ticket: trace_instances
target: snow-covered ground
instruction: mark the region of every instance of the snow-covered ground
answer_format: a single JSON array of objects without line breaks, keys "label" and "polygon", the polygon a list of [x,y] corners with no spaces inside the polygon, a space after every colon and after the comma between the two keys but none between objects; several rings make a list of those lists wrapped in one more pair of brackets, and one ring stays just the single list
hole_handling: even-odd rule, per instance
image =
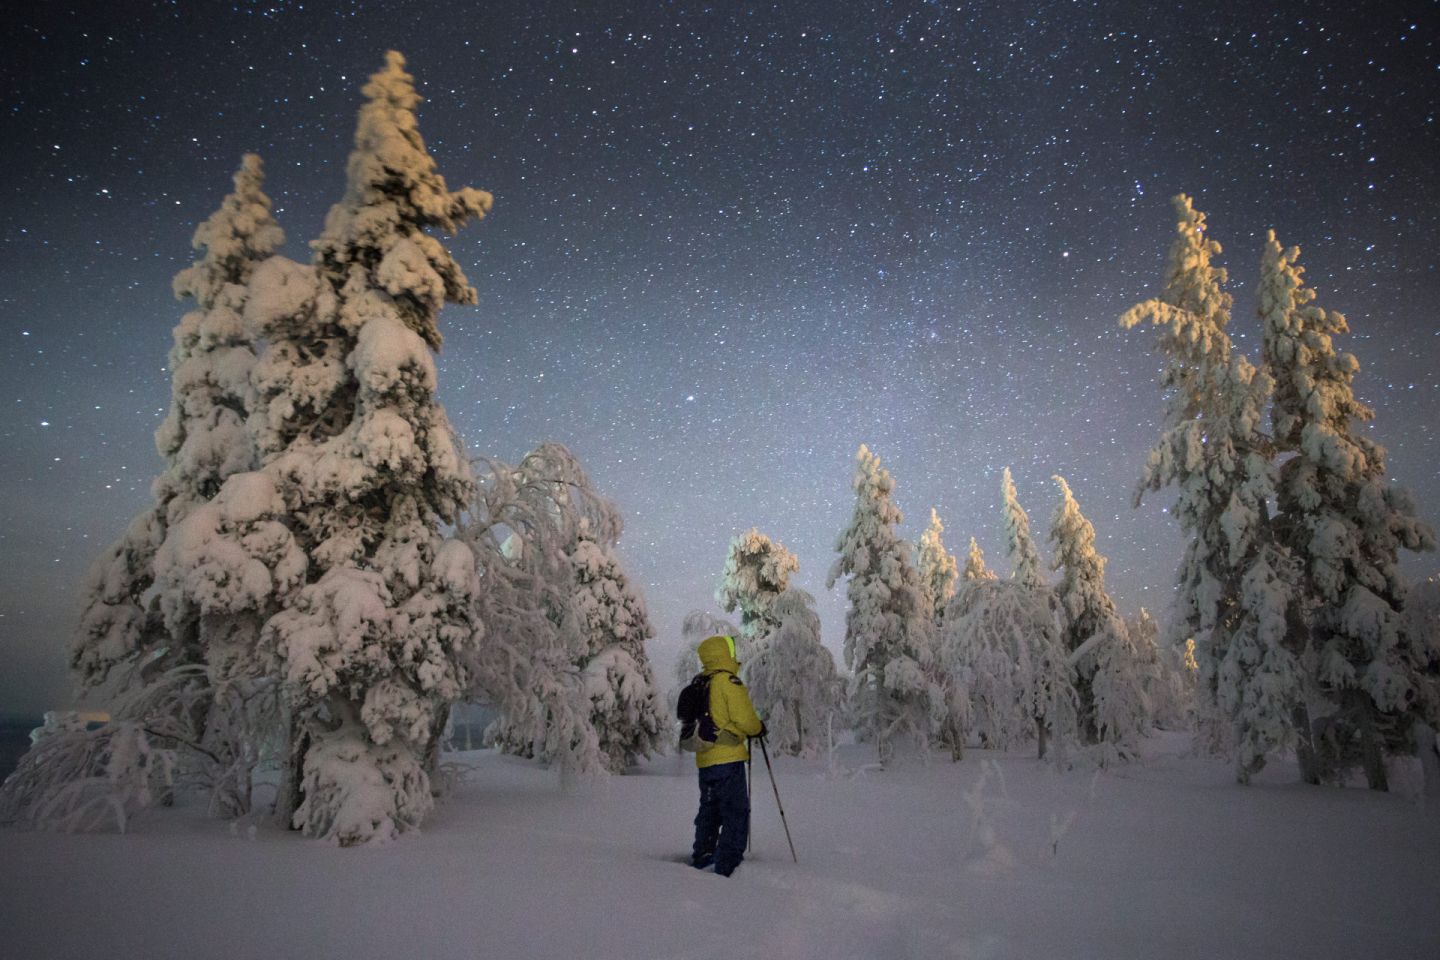
[{"label": "snow-covered ground", "polygon": [[1440,812],[1395,795],[1295,785],[1293,769],[1274,767],[1248,789],[1233,785],[1226,765],[1186,756],[1183,736],[1151,740],[1148,759],[1112,771],[1059,773],[1025,756],[971,751],[961,764],[912,762],[886,772],[865,768],[870,754],[856,747],[839,751],[839,771],[791,760],[777,761],[777,777],[800,861],[792,864],[768,781],[756,757],[754,853],[731,879],[698,873],[675,859],[687,851],[696,790],[689,758],[662,758],[629,775],[567,792],[533,763],[483,752],[454,755],[465,777],[417,834],[383,847],[337,850],[261,824],[252,835],[183,807],[152,813],[124,836],[0,832],[0,956],[15,958],[587,958],[1062,958],[1424,958],[1440,956]]}]

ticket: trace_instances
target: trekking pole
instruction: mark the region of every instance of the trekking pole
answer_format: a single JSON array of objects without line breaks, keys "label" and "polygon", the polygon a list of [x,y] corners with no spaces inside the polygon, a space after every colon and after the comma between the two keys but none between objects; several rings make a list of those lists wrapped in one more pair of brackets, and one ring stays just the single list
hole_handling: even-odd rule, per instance
[{"label": "trekking pole", "polygon": [[798,859],[796,855],[782,803],[780,799],[769,756],[765,738],[763,736],[759,738],[767,770],[771,780],[772,786],[782,822],[793,861],[798,865]]},{"label": "trekking pole", "polygon": [[746,832],[747,842],[746,851],[748,855],[753,852],[752,807],[751,802],[753,778],[753,753],[747,749],[746,765],[747,775],[747,828]]}]

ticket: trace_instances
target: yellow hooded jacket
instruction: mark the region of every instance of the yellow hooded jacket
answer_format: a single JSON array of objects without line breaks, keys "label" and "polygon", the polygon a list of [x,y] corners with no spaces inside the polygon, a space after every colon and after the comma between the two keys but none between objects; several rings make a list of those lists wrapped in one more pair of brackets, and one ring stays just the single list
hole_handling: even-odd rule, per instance
[{"label": "yellow hooded jacket", "polygon": [[703,673],[711,677],[709,688],[710,715],[718,733],[716,744],[696,751],[697,767],[702,768],[714,765],[749,760],[748,737],[760,735],[763,725],[738,675],[739,664],[731,652],[731,638],[716,635],[706,639],[697,647]]}]

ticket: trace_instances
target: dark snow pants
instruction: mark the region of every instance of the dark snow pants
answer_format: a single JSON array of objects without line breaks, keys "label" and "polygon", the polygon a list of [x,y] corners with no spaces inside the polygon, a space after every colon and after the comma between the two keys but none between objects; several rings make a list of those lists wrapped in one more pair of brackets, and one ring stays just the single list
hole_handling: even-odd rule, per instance
[{"label": "dark snow pants", "polygon": [[713,856],[716,873],[728,876],[742,860],[747,841],[750,807],[746,779],[746,764],[741,761],[699,768],[700,806],[695,821],[695,837],[691,863],[702,865]]}]

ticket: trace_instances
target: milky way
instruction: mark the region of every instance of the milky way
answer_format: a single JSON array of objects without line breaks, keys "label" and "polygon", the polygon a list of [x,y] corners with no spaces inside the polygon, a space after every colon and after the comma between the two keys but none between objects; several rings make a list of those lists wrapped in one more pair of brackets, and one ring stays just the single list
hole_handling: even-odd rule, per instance
[{"label": "milky way", "polygon": [[[1173,226],[1168,197],[1185,190],[1207,214],[1231,275],[1238,347],[1259,353],[1253,288],[1265,229],[1299,246],[1321,304],[1350,318],[1360,395],[1379,411],[1372,430],[1430,522],[1440,519],[1440,342],[1434,305],[1440,302],[1440,39],[1435,4],[786,3],[676,3],[27,4],[6,13],[0,226],[0,331],[6,388],[0,412],[0,713],[40,710],[69,698],[64,655],[83,569],[144,505],[160,462],[150,438],[170,400],[165,358],[182,307],[170,297],[170,277],[189,261],[192,229],[218,204],[243,151],[261,153],[290,255],[300,259],[340,192],[361,84],[390,47],[404,52],[425,96],[420,127],[448,182],[492,190],[495,212],[450,243],[480,294],[480,306],[445,310],[440,394],[470,451],[515,460],[545,438],[569,444],[627,517],[622,556],[646,595],[659,634],[651,653],[668,676],[683,612],[708,607],[730,536],[756,525],[800,556],[799,583],[819,596],[828,645],[840,649],[843,592],[823,587],[834,540],[851,511],[850,462],[863,441],[892,469],[911,540],[937,507],[953,553],[974,537],[1003,571],[999,471],[1008,463],[1036,530],[1045,530],[1062,473],[1095,527],[1121,607],[1164,611],[1181,542],[1162,493],[1134,511],[1129,498],[1161,413],[1151,332],[1118,329],[1120,311],[1156,291]],[[1434,555],[1406,562],[1415,576],[1440,568]]]}]

